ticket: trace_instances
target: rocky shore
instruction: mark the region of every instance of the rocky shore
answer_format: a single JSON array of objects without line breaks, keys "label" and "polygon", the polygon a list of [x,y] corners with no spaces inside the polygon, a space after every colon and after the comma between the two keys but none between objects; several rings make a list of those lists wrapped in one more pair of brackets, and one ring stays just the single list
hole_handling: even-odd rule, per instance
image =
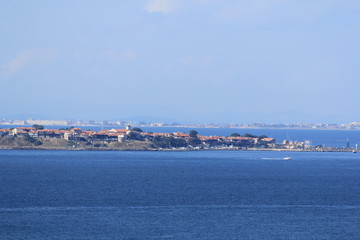
[{"label": "rocky shore", "polygon": [[27,140],[27,139],[18,137],[14,138],[6,138],[0,137],[0,150],[54,150],[77,151],[267,151],[290,152],[352,152],[355,150],[351,148],[345,148],[325,147],[321,148],[317,147],[303,148],[295,148],[291,149],[287,148],[251,147],[225,147],[203,148],[184,147],[180,148],[160,148],[149,142],[140,141],[116,142],[110,143],[105,146],[99,146],[89,145],[79,142],[80,143],[69,142],[63,139],[39,139],[41,144]]}]

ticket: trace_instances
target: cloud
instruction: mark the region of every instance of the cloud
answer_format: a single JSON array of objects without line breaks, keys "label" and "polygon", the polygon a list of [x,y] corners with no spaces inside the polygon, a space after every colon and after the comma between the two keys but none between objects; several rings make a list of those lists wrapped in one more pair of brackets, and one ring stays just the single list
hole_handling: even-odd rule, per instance
[{"label": "cloud", "polygon": [[137,54],[133,51],[129,50],[127,50],[123,52],[122,55],[123,57],[129,60],[135,60],[137,58]]},{"label": "cloud", "polygon": [[176,0],[150,0],[145,6],[145,10],[149,12],[150,13],[156,13],[169,14],[174,12],[178,6],[178,1]]},{"label": "cloud", "polygon": [[1,70],[2,75],[12,75],[23,70],[29,63],[33,57],[33,53],[30,51],[23,51],[18,53],[17,53],[16,57],[11,60],[6,64],[2,67],[2,72]]},{"label": "cloud", "polygon": [[10,77],[19,73],[25,70],[29,67],[37,65],[42,65],[47,63],[53,60],[57,55],[57,50],[51,49],[34,49],[32,50],[26,50],[18,52],[15,57],[2,66],[0,72],[0,76],[9,77]]}]

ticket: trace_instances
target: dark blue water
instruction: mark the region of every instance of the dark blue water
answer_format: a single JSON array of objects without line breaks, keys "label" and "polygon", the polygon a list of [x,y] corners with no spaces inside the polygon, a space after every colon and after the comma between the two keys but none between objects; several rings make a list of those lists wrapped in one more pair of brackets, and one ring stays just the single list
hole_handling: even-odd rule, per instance
[{"label": "dark blue water", "polygon": [[[78,152],[56,151],[0,151],[0,239],[230,239],[360,239],[360,155],[351,153],[287,153],[265,152]],[[289,155],[293,160],[280,160]]]}]

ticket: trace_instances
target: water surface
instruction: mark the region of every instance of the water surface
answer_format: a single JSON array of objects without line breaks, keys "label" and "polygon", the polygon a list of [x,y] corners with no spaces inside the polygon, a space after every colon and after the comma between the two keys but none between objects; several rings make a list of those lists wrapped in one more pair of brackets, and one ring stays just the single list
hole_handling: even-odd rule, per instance
[{"label": "water surface", "polygon": [[[0,239],[358,239],[360,220],[360,155],[347,153],[224,152],[86,152],[64,151],[5,151],[0,151]],[[283,157],[293,157],[293,160],[282,160]]]}]

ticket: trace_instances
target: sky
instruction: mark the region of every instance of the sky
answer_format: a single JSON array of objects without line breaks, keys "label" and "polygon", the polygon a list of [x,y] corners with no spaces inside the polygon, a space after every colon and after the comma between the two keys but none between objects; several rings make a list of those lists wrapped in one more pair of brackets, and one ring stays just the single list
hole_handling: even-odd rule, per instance
[{"label": "sky", "polygon": [[26,1],[0,0],[0,27],[1,33],[0,56],[0,119],[15,117],[51,119],[116,120],[133,120],[206,123],[211,122],[236,123],[259,122],[277,123],[298,122],[319,122],[336,123],[360,121],[359,101],[360,81],[360,1],[356,0],[147,0],[120,1],[116,0],[57,0],[53,1],[41,0]]}]

